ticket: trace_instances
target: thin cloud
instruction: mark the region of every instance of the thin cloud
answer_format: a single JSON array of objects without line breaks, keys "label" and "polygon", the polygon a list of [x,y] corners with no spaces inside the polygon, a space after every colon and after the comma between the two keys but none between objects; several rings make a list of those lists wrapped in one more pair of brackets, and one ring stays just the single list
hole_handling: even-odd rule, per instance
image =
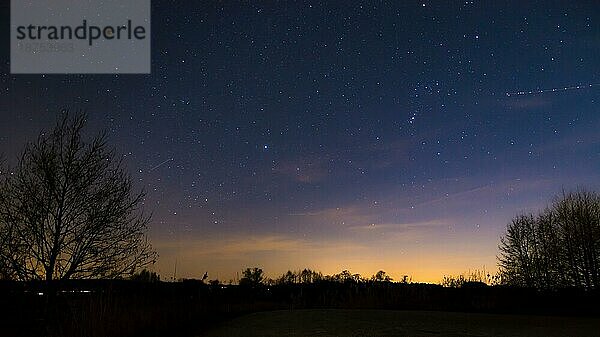
[{"label": "thin cloud", "polygon": [[228,258],[235,258],[255,254],[264,253],[277,254],[288,253],[313,252],[318,251],[323,253],[328,252],[332,252],[350,247],[354,249],[367,249],[351,241],[333,241],[329,240],[315,241],[310,241],[286,236],[265,234],[248,236],[237,235],[225,238],[188,239],[180,241],[167,240],[157,240],[155,247],[162,251],[170,251],[177,250],[179,254],[194,258],[205,257],[211,257],[219,259]]},{"label": "thin cloud", "polygon": [[375,223],[364,225],[350,226],[348,229],[361,232],[368,231],[380,231],[384,230],[387,232],[404,232],[429,229],[442,227],[447,226],[449,222],[439,219],[434,220],[406,223]]}]

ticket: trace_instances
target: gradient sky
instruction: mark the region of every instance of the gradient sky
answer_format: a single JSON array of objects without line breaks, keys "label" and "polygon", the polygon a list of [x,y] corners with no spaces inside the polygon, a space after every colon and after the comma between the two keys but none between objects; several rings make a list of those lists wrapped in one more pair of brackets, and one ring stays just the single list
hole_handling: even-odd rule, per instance
[{"label": "gradient sky", "polygon": [[309,267],[330,274],[345,269],[368,276],[383,268],[396,279],[408,274],[416,281],[438,282],[443,275],[477,269],[495,270],[498,239],[508,221],[516,214],[542,208],[563,188],[600,188],[600,8],[595,1],[512,1],[505,4],[489,1],[453,1],[451,5],[428,1],[351,2],[248,2],[152,1],[152,75],[9,75],[9,8],[1,4],[0,151],[13,163],[26,142],[52,127],[58,111],[64,108],[88,112],[90,133],[108,129],[110,143],[122,154],[138,187],[147,190],[146,209],[153,212],[150,235],[160,257],[155,269],[166,279],[172,277],[177,262],[177,277],[200,277],[207,270],[211,279],[228,280],[245,267],[260,266],[272,277],[291,269]]}]

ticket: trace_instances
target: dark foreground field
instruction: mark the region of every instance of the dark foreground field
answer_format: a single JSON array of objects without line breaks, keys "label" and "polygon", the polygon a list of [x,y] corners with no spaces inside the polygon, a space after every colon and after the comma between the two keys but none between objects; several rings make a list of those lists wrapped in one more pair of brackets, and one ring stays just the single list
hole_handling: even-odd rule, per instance
[{"label": "dark foreground field", "polygon": [[417,311],[365,310],[319,309],[317,310],[285,310],[254,313],[236,318],[207,333],[205,337],[248,337],[291,336],[298,337],[309,336],[326,337],[341,336],[356,337],[360,336],[371,337],[379,336],[384,337],[409,336],[413,337],[440,336],[458,337],[517,336],[545,337],[554,336],[585,337],[600,336],[600,318],[563,317],[485,314],[446,312]]},{"label": "dark foreground field", "polygon": [[289,284],[251,287],[243,286],[206,285],[199,281],[167,282],[144,282],[117,280],[90,280],[48,284],[41,282],[0,282],[0,336],[29,337],[45,336],[50,337],[133,337],[198,336],[209,332],[208,336],[460,336],[600,336],[600,292],[575,289],[565,289],[552,291],[479,285],[450,288],[428,284],[408,284],[385,282],[322,282],[310,284]]}]

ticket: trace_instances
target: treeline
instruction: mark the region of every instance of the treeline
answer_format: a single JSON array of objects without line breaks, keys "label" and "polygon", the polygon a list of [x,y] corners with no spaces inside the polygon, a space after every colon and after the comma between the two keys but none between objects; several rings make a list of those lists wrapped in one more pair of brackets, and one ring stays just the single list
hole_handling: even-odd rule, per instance
[{"label": "treeline", "polygon": [[[312,270],[307,268],[293,271],[289,270],[275,279],[266,277],[263,270],[257,267],[243,269],[238,285],[248,288],[267,287],[293,285],[315,285],[327,283],[352,284],[371,284],[375,283],[386,284],[420,284],[412,282],[412,277],[408,275],[403,275],[400,280],[395,280],[384,271],[380,270],[370,277],[365,277],[360,274],[351,272],[346,270],[330,275],[325,275],[321,272]],[[464,273],[453,275],[445,275],[439,283],[430,285],[440,285],[447,288],[480,287],[485,286],[501,286],[500,275],[491,273],[483,269],[475,269]],[[128,280],[146,282],[160,282],[160,276],[154,272],[149,271],[144,269],[140,272],[133,275]],[[230,286],[234,285],[234,280],[229,280],[226,284],[217,279],[205,281],[207,274],[204,279],[194,279],[187,278],[179,279],[178,282],[191,283],[199,283],[211,286]]]},{"label": "treeline", "polygon": [[[261,268],[255,267],[253,268],[247,268],[242,271],[242,276],[239,281],[239,285],[243,287],[270,286],[298,284],[314,284],[322,282],[353,283],[382,282],[394,282],[393,278],[388,275],[385,271],[381,270],[369,278],[365,278],[360,274],[356,273],[352,273],[348,270],[344,270],[339,273],[328,275],[323,275],[323,273],[306,268],[301,270],[294,271],[290,270],[278,277],[274,278],[267,278]],[[409,283],[413,280],[408,275],[404,275],[400,281],[402,283]],[[218,280],[212,280],[207,282],[212,285],[219,285],[222,283]]]},{"label": "treeline", "polygon": [[516,217],[508,224],[505,235],[501,239],[499,247],[500,253],[498,257],[501,283],[512,286],[527,287],[542,289],[552,289],[572,287],[586,289],[598,289],[600,285],[600,194],[586,190],[579,190],[574,192],[564,192],[554,200],[550,206],[537,214],[523,214]]}]

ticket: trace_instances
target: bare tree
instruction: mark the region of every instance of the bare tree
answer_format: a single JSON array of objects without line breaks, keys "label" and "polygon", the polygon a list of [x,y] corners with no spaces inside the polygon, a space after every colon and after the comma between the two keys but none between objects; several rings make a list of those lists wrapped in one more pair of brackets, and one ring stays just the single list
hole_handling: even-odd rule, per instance
[{"label": "bare tree", "polygon": [[561,236],[564,264],[563,262],[564,271],[571,285],[586,288],[600,288],[600,197],[597,193],[584,190],[580,190],[574,193],[567,193],[563,192],[561,196],[555,200],[552,210],[556,219],[557,229]]},{"label": "bare tree", "polygon": [[10,278],[21,280],[44,280],[92,278],[113,278],[127,275],[153,262],[156,256],[147,239],[146,232],[150,217],[143,214],[141,207],[145,193],[133,193],[131,180],[124,168],[122,162],[108,146],[104,135],[97,136],[87,141],[82,134],[85,123],[85,116],[81,114],[71,115],[64,113],[51,133],[39,135],[38,140],[27,145],[17,165],[10,173],[1,177],[0,186],[0,264]]},{"label": "bare tree", "polygon": [[289,270],[284,274],[275,280],[275,284],[309,284],[318,282],[323,280],[323,276],[321,272],[317,272],[307,268],[302,270],[294,271]]},{"label": "bare tree", "polygon": [[551,207],[536,216],[530,215],[516,217],[507,227],[506,233],[501,239],[498,260],[503,282],[512,285],[541,288],[576,287],[591,289],[600,287],[600,194],[583,190],[569,193],[564,193],[555,199]]},{"label": "bare tree", "polygon": [[501,237],[499,246],[500,254],[498,258],[499,261],[500,273],[503,279],[507,284],[519,286],[534,287],[534,260],[537,254],[535,227],[535,220],[533,215],[520,215],[515,218],[507,227],[505,236]]},{"label": "bare tree", "polygon": [[[12,279],[14,275],[12,273],[5,259],[0,258],[0,280],[5,279]],[[5,229],[1,221],[0,223],[0,256],[2,256],[4,252],[6,252],[8,248],[8,235],[2,235]],[[0,179],[4,179],[8,173],[5,167],[4,162],[5,164],[4,156],[0,155]],[[6,192],[4,186],[0,185],[0,199],[3,199],[2,195]]]},{"label": "bare tree", "polygon": [[537,216],[535,223],[535,229],[537,241],[537,255],[534,261],[535,277],[536,275],[535,285],[539,288],[552,288],[568,286],[564,273],[564,262],[562,258],[562,244],[560,234],[557,228],[557,223],[556,214],[550,209],[546,209]]}]

